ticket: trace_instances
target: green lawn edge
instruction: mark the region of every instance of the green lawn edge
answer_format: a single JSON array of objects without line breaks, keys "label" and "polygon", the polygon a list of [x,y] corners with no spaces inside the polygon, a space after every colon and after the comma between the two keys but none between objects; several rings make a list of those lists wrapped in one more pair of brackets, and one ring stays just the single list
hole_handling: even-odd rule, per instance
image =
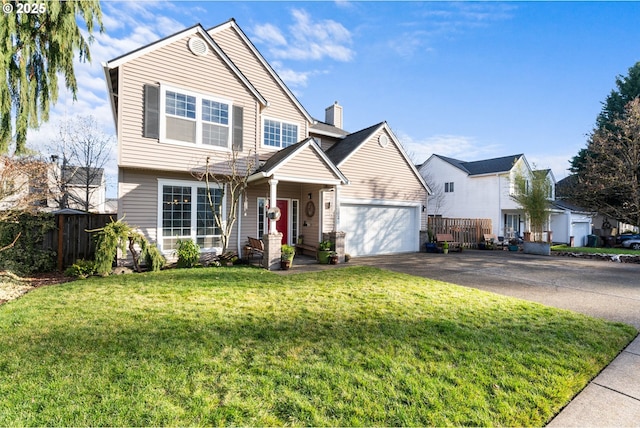
[{"label": "green lawn edge", "polygon": [[638,334],[633,327],[469,288],[368,267],[347,267],[330,271],[282,276],[254,268],[206,268],[97,278],[38,289],[0,308],[0,426],[32,425],[63,426],[235,425],[356,426],[545,425]]}]

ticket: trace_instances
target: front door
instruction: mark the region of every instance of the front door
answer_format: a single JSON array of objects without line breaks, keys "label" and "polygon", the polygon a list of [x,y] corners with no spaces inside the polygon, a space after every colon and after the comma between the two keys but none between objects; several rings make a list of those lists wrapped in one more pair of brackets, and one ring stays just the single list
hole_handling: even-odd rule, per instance
[{"label": "front door", "polygon": [[289,242],[288,236],[289,224],[289,217],[288,213],[289,201],[282,199],[278,199],[276,204],[279,209],[281,214],[280,219],[276,223],[276,230],[282,234],[282,244],[288,244]]}]

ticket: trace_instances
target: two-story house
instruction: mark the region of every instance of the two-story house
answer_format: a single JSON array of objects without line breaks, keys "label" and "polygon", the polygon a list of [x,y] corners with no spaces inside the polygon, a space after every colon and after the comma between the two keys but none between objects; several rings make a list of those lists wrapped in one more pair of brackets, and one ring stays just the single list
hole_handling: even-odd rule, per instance
[{"label": "two-story house", "polygon": [[[354,256],[419,251],[419,232],[425,220],[428,187],[385,121],[351,134],[343,130],[342,107],[336,103],[327,108],[324,122],[314,120],[233,19],[207,31],[199,24],[108,62],[104,67],[117,132],[118,148],[118,216],[135,225],[165,253],[171,254],[179,240],[192,239],[205,251],[220,252],[220,234],[208,206],[205,183],[194,178],[194,171],[202,170],[208,157],[217,176],[231,175],[228,161],[233,153],[240,163],[239,170],[250,161],[255,163],[239,205],[241,212],[234,227],[231,250],[240,252],[248,237],[259,237],[273,243],[273,237],[282,234],[279,242],[295,244],[302,235],[306,245],[316,245],[329,233],[344,233],[344,248],[338,249]],[[228,201],[220,196],[220,189],[213,189],[213,200],[224,208]],[[268,215],[273,207],[279,207],[279,217]]]},{"label": "two-story house", "polygon": [[525,156],[521,154],[468,162],[435,154],[418,167],[420,172],[431,187],[433,193],[428,208],[428,215],[456,218],[484,218],[491,219],[494,234],[507,238],[520,237],[530,229],[525,214],[519,205],[512,199],[515,189],[515,176],[520,175],[533,178],[534,174],[546,176],[550,184],[549,190],[550,210],[549,220],[544,230],[552,232],[551,238],[555,242],[570,243],[572,236],[574,244],[581,245],[586,241],[586,236],[591,233],[591,219],[585,212],[555,203],[555,179],[551,170],[533,170]]}]

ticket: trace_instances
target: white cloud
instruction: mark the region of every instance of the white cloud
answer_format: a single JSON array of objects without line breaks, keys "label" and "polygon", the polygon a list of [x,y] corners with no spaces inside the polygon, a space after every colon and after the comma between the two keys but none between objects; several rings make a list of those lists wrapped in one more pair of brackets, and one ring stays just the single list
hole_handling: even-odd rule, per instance
[{"label": "white cloud", "polygon": [[294,22],[288,29],[286,36],[282,31],[272,24],[262,24],[252,28],[254,42],[268,45],[268,51],[272,57],[278,59],[311,60],[317,61],[327,58],[346,63],[354,58],[354,52],[350,47],[352,41],[350,32],[341,24],[333,20],[324,20],[314,21],[312,16],[303,9],[293,9],[292,14]]},{"label": "white cloud", "polygon": [[286,39],[279,29],[275,26],[267,23],[268,24],[257,25],[254,29],[254,40],[270,45],[283,46],[287,45]]},{"label": "white cloud", "polygon": [[299,72],[285,67],[282,63],[278,61],[271,62],[271,64],[275,70],[282,80],[286,82],[288,86],[295,87],[306,87],[308,82],[309,77],[316,73],[312,72]]},{"label": "white cloud", "polygon": [[500,146],[493,144],[484,144],[477,141],[475,137],[456,135],[436,135],[417,140],[408,134],[402,131],[397,131],[396,135],[409,155],[416,164],[420,164],[427,160],[432,154],[436,154],[466,161],[469,161],[500,156]]},{"label": "white cloud", "polygon": [[429,2],[425,4],[425,9],[415,15],[413,20],[400,24],[407,29],[388,41],[387,46],[402,57],[410,57],[417,54],[433,52],[439,40],[452,38],[459,34],[478,28],[484,28],[493,22],[507,20],[512,18],[512,12],[517,6],[487,2],[474,3],[469,2],[445,3]]}]

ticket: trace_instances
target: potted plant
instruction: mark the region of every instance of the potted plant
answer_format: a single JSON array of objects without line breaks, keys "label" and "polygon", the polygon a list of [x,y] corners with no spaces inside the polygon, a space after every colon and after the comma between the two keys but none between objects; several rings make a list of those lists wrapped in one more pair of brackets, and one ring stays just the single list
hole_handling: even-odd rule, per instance
[{"label": "potted plant", "polygon": [[518,251],[519,249],[519,243],[517,238],[513,238],[509,241],[509,245],[508,247],[509,251]]},{"label": "potted plant", "polygon": [[337,252],[333,251],[331,251],[329,257],[329,264],[335,265],[338,264],[338,256]]},{"label": "potted plant", "polygon": [[443,252],[444,254],[448,254],[449,248],[449,244],[446,240],[443,244]]},{"label": "potted plant", "polygon": [[518,203],[527,216],[531,227],[529,239],[525,239],[523,245],[525,253],[544,255],[550,255],[550,239],[546,243],[542,239],[545,224],[547,224],[549,217],[551,203],[550,199],[552,184],[549,177],[545,171],[535,171],[529,176],[525,176],[522,171],[518,171],[514,177],[515,191],[511,198]]},{"label": "potted plant", "polygon": [[325,241],[320,242],[318,246],[318,259],[319,263],[323,264],[327,264],[329,263],[329,259],[331,247],[331,242],[327,240],[323,240]]},{"label": "potted plant", "polygon": [[281,246],[281,270],[287,270],[291,267],[295,252],[295,247],[285,244]]}]

